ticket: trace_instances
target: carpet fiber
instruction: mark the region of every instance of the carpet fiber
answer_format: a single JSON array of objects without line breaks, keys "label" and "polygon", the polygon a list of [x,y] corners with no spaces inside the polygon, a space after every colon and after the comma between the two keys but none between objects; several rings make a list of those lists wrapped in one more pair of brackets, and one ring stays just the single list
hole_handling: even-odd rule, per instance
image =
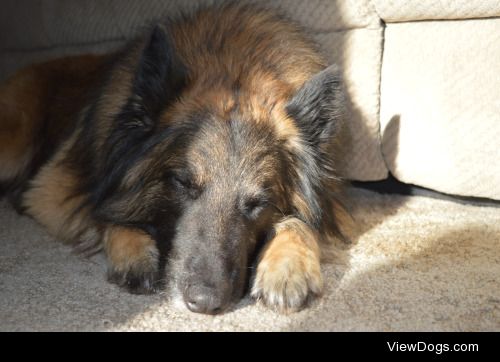
[{"label": "carpet fiber", "polygon": [[323,297],[301,312],[289,315],[276,314],[246,299],[226,314],[214,317],[193,314],[185,310],[180,304],[161,295],[149,296],[132,296],[105,282],[105,263],[102,255],[87,260],[71,253],[69,248],[56,242],[28,217],[20,217],[4,202],[0,202],[0,330],[91,331],[111,330],[116,331],[154,330],[177,331],[339,331],[485,331],[500,330],[500,208],[493,206],[475,206],[417,196],[384,196],[368,191],[356,189],[351,192],[353,212],[360,230],[351,249],[351,266],[328,265],[324,267],[326,289]]}]

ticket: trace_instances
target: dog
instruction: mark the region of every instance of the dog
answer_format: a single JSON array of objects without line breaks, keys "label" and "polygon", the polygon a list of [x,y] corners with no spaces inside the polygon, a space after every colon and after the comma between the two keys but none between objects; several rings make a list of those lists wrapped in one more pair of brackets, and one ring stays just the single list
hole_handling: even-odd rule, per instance
[{"label": "dog", "polygon": [[341,199],[342,182],[336,170],[342,161],[341,146],[345,129],[344,94],[338,67],[328,65],[315,44],[298,25],[269,9],[235,3],[202,8],[191,14],[160,22],[118,51],[104,55],[71,56],[33,65],[17,72],[0,87],[0,178],[7,196],[17,210],[32,217],[57,238],[90,255],[103,250],[108,258],[108,279],[133,293],[153,293],[162,289],[171,277],[189,311],[208,314],[223,313],[247,292],[271,308],[285,312],[299,310],[322,291],[321,260],[343,238],[341,225],[345,214]]}]

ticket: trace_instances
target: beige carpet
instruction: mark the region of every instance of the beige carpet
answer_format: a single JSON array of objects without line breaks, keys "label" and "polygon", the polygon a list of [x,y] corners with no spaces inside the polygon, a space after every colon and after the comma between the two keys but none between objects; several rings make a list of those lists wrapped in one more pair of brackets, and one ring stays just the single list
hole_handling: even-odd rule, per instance
[{"label": "beige carpet", "polygon": [[329,266],[324,268],[326,288],[324,297],[306,310],[287,316],[276,314],[246,299],[226,315],[212,317],[188,313],[179,303],[170,301],[164,296],[136,296],[130,295],[107,283],[104,278],[105,266],[102,256],[87,260],[71,254],[69,249],[54,241],[30,219],[18,216],[4,202],[0,203],[0,330],[46,330],[51,331],[84,330],[247,331],[366,331],[500,331],[500,208],[492,206],[473,206],[422,197],[382,196],[368,191],[354,190],[352,194],[355,216],[363,231],[352,248],[352,263],[351,267]]}]

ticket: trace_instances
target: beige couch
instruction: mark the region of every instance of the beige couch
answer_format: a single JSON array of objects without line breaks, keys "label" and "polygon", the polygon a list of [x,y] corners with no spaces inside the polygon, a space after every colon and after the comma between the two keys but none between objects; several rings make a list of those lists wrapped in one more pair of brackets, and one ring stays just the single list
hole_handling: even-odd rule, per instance
[{"label": "beige couch", "polygon": [[[500,2],[495,0],[269,0],[270,5],[278,7],[303,24],[319,42],[332,62],[338,62],[344,70],[349,102],[350,124],[353,136],[353,148],[349,154],[348,177],[354,180],[371,181],[385,179],[390,171],[399,180],[452,194],[500,199]],[[146,2],[138,0],[49,0],[43,1],[21,0],[4,0],[0,14],[0,79],[4,79],[16,69],[32,62],[68,54],[108,51],[121,45],[145,24],[165,14],[171,14],[180,9],[191,9],[199,0],[159,0]]]}]

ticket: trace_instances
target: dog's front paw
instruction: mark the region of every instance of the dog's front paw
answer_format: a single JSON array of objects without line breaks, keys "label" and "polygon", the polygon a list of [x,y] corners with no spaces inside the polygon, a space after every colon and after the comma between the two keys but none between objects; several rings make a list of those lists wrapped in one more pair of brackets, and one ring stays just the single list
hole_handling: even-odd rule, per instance
[{"label": "dog's front paw", "polygon": [[105,239],[105,249],[107,253],[109,263],[108,272],[108,280],[113,283],[125,288],[130,292],[136,294],[148,294],[155,293],[161,286],[160,282],[161,278],[159,267],[159,253],[155,243],[148,235],[141,231],[122,227],[113,227],[107,231]]},{"label": "dog's front paw", "polygon": [[131,293],[136,294],[152,294],[158,291],[160,282],[160,277],[157,270],[148,271],[146,270],[136,270],[132,269],[127,271],[117,270],[112,267],[108,268],[108,281],[126,289]]},{"label": "dog's front paw", "polygon": [[310,298],[321,294],[323,284],[320,266],[319,253],[301,238],[303,237],[292,230],[287,230],[278,234],[264,251],[259,262],[251,292],[252,296],[269,307],[284,313],[300,310]]}]

